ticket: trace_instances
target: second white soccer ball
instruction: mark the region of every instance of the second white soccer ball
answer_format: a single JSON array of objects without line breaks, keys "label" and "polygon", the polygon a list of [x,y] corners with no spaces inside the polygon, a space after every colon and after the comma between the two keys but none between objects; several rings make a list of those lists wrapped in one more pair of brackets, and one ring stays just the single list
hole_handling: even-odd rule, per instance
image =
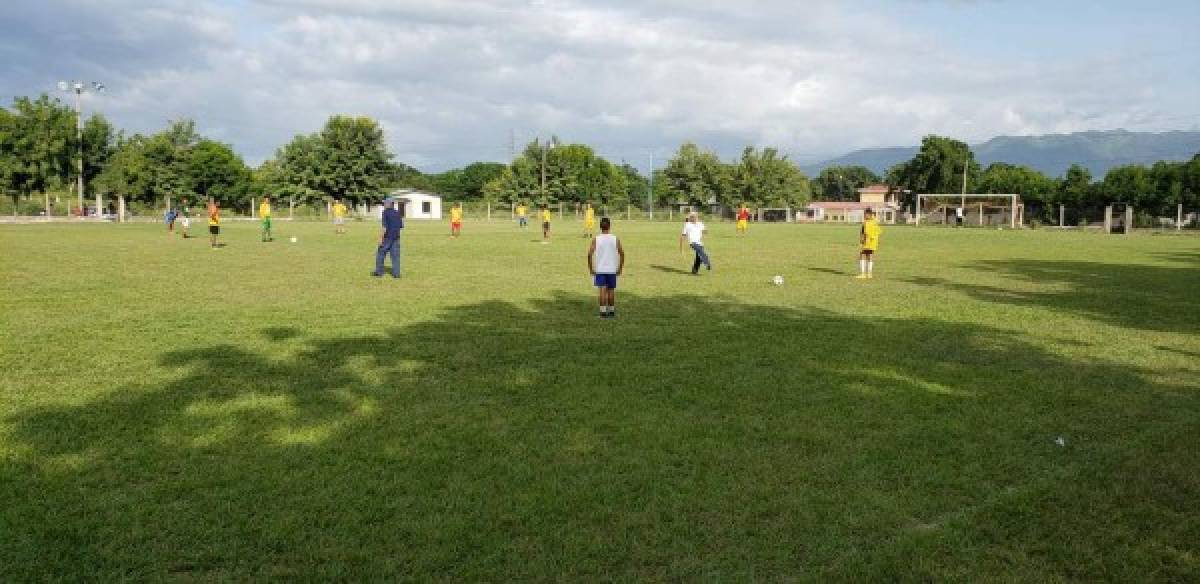
[{"label": "second white soccer ball", "polygon": [[776,286],[782,286],[784,283],[784,278],[780,275],[775,275],[772,281]]}]

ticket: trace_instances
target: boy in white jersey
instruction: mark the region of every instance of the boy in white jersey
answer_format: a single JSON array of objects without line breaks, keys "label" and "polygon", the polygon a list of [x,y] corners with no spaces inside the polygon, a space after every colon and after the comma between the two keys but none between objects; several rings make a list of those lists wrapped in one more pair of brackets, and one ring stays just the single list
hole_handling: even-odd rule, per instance
[{"label": "boy in white jersey", "polygon": [[615,318],[615,291],[617,287],[617,277],[622,274],[625,257],[622,245],[616,236],[610,233],[611,223],[610,218],[604,217],[600,222],[601,234],[591,240],[588,253],[588,264],[590,273],[594,276],[594,284],[599,290],[600,318],[605,319]]},{"label": "boy in white jersey", "polygon": [[712,266],[703,244],[703,235],[707,232],[704,223],[700,221],[697,212],[691,212],[688,217],[680,236],[680,251],[683,252],[683,247],[685,240],[695,253],[695,257],[692,268],[691,275],[698,275],[700,266],[703,265],[711,272]]}]

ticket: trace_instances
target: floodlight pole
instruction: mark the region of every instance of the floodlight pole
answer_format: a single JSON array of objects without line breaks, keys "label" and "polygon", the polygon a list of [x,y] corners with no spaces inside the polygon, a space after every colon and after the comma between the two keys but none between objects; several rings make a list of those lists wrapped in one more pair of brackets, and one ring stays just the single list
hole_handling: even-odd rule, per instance
[{"label": "floodlight pole", "polygon": [[[61,91],[72,91],[75,95],[76,125],[76,135],[79,146],[77,165],[77,186],[79,197],[79,206],[82,218],[85,197],[84,184],[84,147],[82,135],[82,94],[86,88],[85,83],[78,81],[67,82],[63,81],[58,83]],[[96,209],[97,217],[102,217],[101,204],[101,194],[97,190],[96,197]],[[104,90],[104,84],[92,81],[91,86],[96,93]]]},{"label": "floodlight pole", "polygon": [[547,178],[546,174],[547,156],[549,150],[554,148],[553,142],[548,142],[547,145],[542,147],[541,166],[541,189],[543,197],[543,201],[544,203],[547,196]]}]

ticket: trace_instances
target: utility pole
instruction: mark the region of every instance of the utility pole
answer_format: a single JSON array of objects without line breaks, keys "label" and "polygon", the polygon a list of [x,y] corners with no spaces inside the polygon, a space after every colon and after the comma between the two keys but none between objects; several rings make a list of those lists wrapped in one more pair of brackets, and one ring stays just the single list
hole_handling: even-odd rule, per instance
[{"label": "utility pole", "polygon": [[654,203],[653,200],[654,168],[654,159],[653,150],[651,150],[649,154],[650,165],[649,170],[649,188],[648,192],[649,214],[649,219],[653,220],[654,217],[653,212],[653,207]]},{"label": "utility pole", "polygon": [[[82,139],[82,110],[81,97],[86,88],[84,82],[76,81],[71,82],[59,81],[58,88],[62,91],[74,91],[75,99],[77,140],[79,144],[79,149],[77,165],[77,185],[81,215],[84,205],[84,147]],[[96,193],[96,210],[98,218],[102,216],[100,193]],[[92,82],[91,87],[94,92],[102,92],[106,89],[102,83]]]},{"label": "utility pole", "polygon": [[969,150],[965,156],[962,180],[962,190],[961,192],[962,196],[960,200],[960,208],[965,208],[965,198],[967,183],[967,172],[969,165]]}]

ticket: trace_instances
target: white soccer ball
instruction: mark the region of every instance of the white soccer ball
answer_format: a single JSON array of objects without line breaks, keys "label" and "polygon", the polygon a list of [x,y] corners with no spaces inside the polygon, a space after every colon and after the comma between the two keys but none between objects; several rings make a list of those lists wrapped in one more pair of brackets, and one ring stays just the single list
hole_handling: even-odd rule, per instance
[{"label": "white soccer ball", "polygon": [[781,286],[784,284],[784,280],[783,276],[779,275],[775,275],[772,281],[776,286]]},{"label": "white soccer ball", "polygon": [[293,243],[297,243],[298,239],[297,237],[293,236],[290,238],[290,242]]}]

